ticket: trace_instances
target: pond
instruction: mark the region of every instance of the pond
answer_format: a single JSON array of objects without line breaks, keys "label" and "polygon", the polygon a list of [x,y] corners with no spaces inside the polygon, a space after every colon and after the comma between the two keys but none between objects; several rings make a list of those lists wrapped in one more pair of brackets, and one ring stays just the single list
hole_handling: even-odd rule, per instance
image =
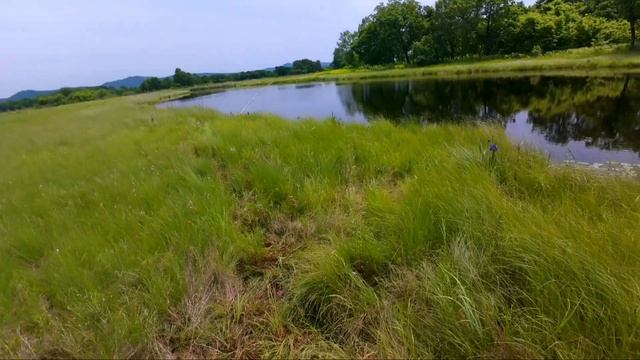
[{"label": "pond", "polygon": [[346,122],[364,123],[382,118],[397,122],[416,121],[422,123],[481,121],[500,123],[513,143],[531,145],[545,152],[555,161],[572,160],[591,163],[618,162],[640,164],[640,77],[629,76],[609,77],[532,77],[452,80],[437,79],[423,80],[403,80],[345,83],[335,82],[233,89],[198,97],[171,101],[158,105],[163,108],[201,106],[232,114],[261,112],[272,113],[291,119],[310,118],[324,119],[331,118]]}]

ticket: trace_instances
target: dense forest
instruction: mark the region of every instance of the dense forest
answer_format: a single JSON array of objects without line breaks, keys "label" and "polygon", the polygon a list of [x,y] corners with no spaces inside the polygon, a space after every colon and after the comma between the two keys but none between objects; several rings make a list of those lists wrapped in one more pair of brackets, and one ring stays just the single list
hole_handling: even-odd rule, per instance
[{"label": "dense forest", "polygon": [[346,31],[341,34],[334,54],[333,67],[354,67],[366,65],[410,64],[421,65],[434,64],[456,59],[524,54],[540,54],[551,51],[582,47],[629,42],[635,48],[636,36],[635,26],[640,13],[640,0],[539,0],[535,5],[528,7],[514,0],[437,0],[434,6],[422,6],[417,0],[391,0],[386,4],[380,4],[372,14],[363,19],[357,31]]}]

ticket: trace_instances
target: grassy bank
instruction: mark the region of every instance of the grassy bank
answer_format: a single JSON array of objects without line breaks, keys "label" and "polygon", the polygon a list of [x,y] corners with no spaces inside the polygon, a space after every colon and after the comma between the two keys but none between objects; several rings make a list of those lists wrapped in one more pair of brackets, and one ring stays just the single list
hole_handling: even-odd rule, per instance
[{"label": "grassy bank", "polygon": [[[543,157],[511,147],[500,129],[480,126],[399,127],[380,121],[368,127],[316,121],[287,122],[270,116],[225,117],[206,110],[158,110],[144,103],[154,102],[153,94],[0,115],[0,356],[5,357],[325,357],[493,357],[518,358],[547,357],[640,357],[638,302],[640,298],[640,183],[628,179],[592,176],[579,170],[551,168]],[[484,151],[489,138],[496,139],[502,149],[494,160]]]},{"label": "grassy bank", "polygon": [[529,76],[536,75],[585,76],[607,76],[640,72],[640,52],[636,51],[632,52],[623,46],[610,46],[604,47],[577,49],[556,52],[534,57],[503,58],[488,60],[478,60],[460,61],[447,64],[419,67],[340,69],[305,75],[291,76],[215,84],[201,85],[191,89],[192,93],[205,92],[221,88],[270,85],[328,81],[357,81],[402,78],[422,78],[497,77]]}]

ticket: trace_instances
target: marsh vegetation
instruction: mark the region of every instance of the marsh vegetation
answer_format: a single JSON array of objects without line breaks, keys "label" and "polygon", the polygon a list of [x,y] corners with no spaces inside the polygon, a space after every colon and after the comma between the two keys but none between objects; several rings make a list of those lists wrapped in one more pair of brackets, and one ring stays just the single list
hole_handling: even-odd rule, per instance
[{"label": "marsh vegetation", "polygon": [[[592,176],[588,171],[551,167],[546,157],[512,146],[499,128],[486,125],[395,125],[382,120],[366,126],[314,121],[292,122],[268,115],[227,116],[203,109],[159,110],[150,104],[160,95],[153,94],[0,115],[0,155],[3,160],[0,187],[0,352],[5,357],[313,357],[582,357],[636,357],[640,352],[638,336],[640,184],[632,179]],[[488,138],[498,143],[501,149],[493,158],[487,151]]]}]

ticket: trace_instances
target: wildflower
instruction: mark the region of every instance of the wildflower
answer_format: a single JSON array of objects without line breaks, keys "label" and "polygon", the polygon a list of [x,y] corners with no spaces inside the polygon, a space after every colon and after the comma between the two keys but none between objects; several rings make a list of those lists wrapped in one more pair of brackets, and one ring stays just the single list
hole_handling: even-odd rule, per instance
[{"label": "wildflower", "polygon": [[489,150],[492,154],[492,155],[496,153],[499,149],[498,150],[498,145],[495,143],[490,141]]},{"label": "wildflower", "polygon": [[494,142],[490,140],[489,141],[489,150],[491,154],[491,159],[494,160],[496,152],[498,152],[498,145]]}]

